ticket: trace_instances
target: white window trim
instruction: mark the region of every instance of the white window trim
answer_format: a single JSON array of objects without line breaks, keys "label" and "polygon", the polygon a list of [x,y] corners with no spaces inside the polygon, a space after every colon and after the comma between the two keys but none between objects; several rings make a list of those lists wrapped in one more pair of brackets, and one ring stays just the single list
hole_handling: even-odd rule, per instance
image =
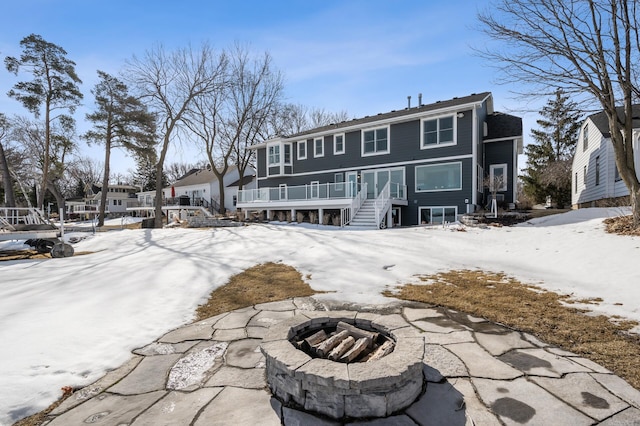
[{"label": "white window trim", "polygon": [[[293,148],[291,143],[283,143],[282,146],[282,161],[283,165],[287,166],[291,166],[293,162]],[[286,148],[287,145],[289,149],[289,160],[287,163],[285,154]]]},{"label": "white window trim", "polygon": [[508,188],[508,180],[509,182],[507,171],[508,171],[508,167],[506,163],[503,163],[499,164],[494,164],[490,165],[490,169],[489,178],[491,184],[492,184],[494,177],[494,173],[495,169],[501,168],[503,169],[503,173],[504,179],[503,184],[499,189],[498,187],[497,192],[506,192]]},{"label": "white window trim", "polygon": [[[335,184],[334,190],[337,192],[341,192],[344,190],[345,174],[343,173],[334,173],[334,186]],[[338,177],[341,177],[342,181],[338,183]]]},{"label": "white window trim", "polygon": [[[390,136],[390,126],[377,126],[379,127],[374,127],[362,129],[361,134],[361,156],[364,157],[389,154],[390,152],[390,147],[391,143]],[[386,128],[387,132],[387,147],[386,151],[376,151],[369,153],[365,153],[364,146],[365,142],[364,137],[365,132],[374,131],[374,135],[377,130],[384,129],[382,128]]]},{"label": "white window trim", "polygon": [[[428,206],[418,206],[418,218],[419,224],[423,224],[421,222],[422,217],[421,212],[421,210],[426,209],[430,209],[433,213],[433,209],[443,209],[443,220],[444,218],[444,209],[450,208],[455,209],[455,216],[457,220],[458,212],[458,207],[456,206],[430,206],[426,205]],[[431,215],[431,223],[428,224],[430,225],[434,225],[432,221],[433,214],[432,213]],[[440,224],[435,224],[438,225],[442,225]]]},{"label": "white window trim", "polygon": [[[297,159],[299,160],[303,160],[307,159],[307,148],[308,148],[307,144],[307,140],[302,140],[304,141],[298,141],[297,144]],[[301,151],[299,147],[304,146],[304,155],[301,155]]]},{"label": "white window trim", "polygon": [[[319,137],[321,138],[314,138],[313,141],[313,154],[314,158],[317,158],[324,157],[324,137]],[[316,143],[319,141],[321,141],[321,153],[318,154],[316,148]]]},{"label": "white window trim", "polygon": [[[425,118],[420,121],[420,150],[428,149],[432,149],[444,147],[457,145],[457,114],[446,114],[444,115],[433,116]],[[424,138],[424,122],[429,121],[438,120],[438,138],[439,136],[439,120],[448,117],[453,117],[453,141],[445,143],[437,143],[433,145],[425,145]]]},{"label": "white window trim", "polygon": [[[346,134],[342,133],[341,134],[337,134],[333,136],[333,151],[334,155],[344,154],[345,152],[345,135]],[[342,137],[342,150],[340,151],[337,150],[337,137]]]},{"label": "white window trim", "polygon": [[[448,162],[446,163],[442,163],[419,165],[415,166],[414,175],[414,188],[416,193],[431,192],[435,192],[460,191],[463,189],[462,174],[462,162]],[[454,164],[460,164],[460,188],[435,189],[425,190],[418,190],[417,178],[418,176],[417,169],[421,167],[430,167],[447,165],[451,165]]]},{"label": "white window trim", "polygon": [[[282,157],[281,146],[280,144],[275,144],[267,147],[267,168],[271,167],[280,166],[282,161]],[[271,158],[270,149],[273,148],[277,148],[278,150],[278,162],[271,162]]]}]

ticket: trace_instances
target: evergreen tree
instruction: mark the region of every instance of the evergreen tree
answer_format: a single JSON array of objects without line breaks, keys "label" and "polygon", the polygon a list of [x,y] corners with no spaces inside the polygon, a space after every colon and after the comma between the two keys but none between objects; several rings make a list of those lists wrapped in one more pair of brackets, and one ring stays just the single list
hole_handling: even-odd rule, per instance
[{"label": "evergreen tree", "polygon": [[67,53],[62,47],[46,41],[40,35],[32,34],[23,39],[20,43],[23,51],[20,57],[5,57],[5,65],[8,71],[16,74],[23,68],[33,76],[33,80],[17,82],[7,95],[17,100],[38,118],[43,111],[44,117],[45,135],[43,173],[37,206],[42,209],[46,192],[52,186],[49,177],[51,155],[50,150],[53,134],[52,127],[54,120],[67,120],[71,118],[57,110],[68,110],[71,114],[79,104],[83,96],[78,87],[81,82],[75,71],[75,63],[66,57]]},{"label": "evergreen tree", "polygon": [[164,171],[161,177],[161,188],[156,188],[156,180],[157,170],[156,166],[157,162],[157,157],[154,151],[139,153],[136,157],[136,170],[134,173],[134,184],[141,186],[142,191],[152,191],[157,190],[159,195],[163,188],[168,186],[168,180],[165,172]]},{"label": "evergreen tree", "polygon": [[93,129],[84,134],[84,138],[90,143],[96,143],[103,144],[105,148],[105,158],[98,226],[103,226],[107,199],[107,189],[109,181],[110,167],[110,156],[112,148],[124,148],[131,152],[141,152],[142,156],[147,156],[146,152],[153,151],[155,130],[155,118],[138,99],[129,95],[127,86],[116,78],[102,71],[98,71],[100,80],[92,91],[95,97],[96,109],[93,113],[86,115],[87,119],[93,123]]},{"label": "evergreen tree", "polygon": [[527,158],[527,164],[521,177],[524,184],[524,192],[539,203],[544,202],[548,195],[560,208],[571,203],[571,165],[581,123],[580,116],[577,105],[562,90],[558,88],[555,98],[550,99],[540,112],[542,118],[536,121],[540,129],[532,129],[531,135],[535,142],[524,147]]}]

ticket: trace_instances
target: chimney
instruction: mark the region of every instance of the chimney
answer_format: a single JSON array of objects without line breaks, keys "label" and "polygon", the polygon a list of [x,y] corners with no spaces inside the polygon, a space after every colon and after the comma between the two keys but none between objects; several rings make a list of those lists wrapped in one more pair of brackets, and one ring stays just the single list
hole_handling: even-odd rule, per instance
[{"label": "chimney", "polygon": [[411,108],[411,96],[409,96],[411,95],[407,96],[408,104],[408,108]]},{"label": "chimney", "polygon": [[422,105],[422,93],[419,93],[418,96],[418,106],[421,107]]}]

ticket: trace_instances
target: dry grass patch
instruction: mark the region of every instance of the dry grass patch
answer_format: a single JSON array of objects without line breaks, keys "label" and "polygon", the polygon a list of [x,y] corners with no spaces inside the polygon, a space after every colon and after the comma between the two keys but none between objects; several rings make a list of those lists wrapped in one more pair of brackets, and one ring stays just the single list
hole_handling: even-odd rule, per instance
[{"label": "dry grass patch", "polygon": [[[50,253],[39,253],[38,251],[30,249],[24,250],[12,250],[0,251],[0,261],[20,260],[31,259],[51,259]],[[76,251],[73,256],[77,256],[89,254],[94,253],[90,251]]]},{"label": "dry grass patch", "polygon": [[[607,368],[620,376],[637,389],[640,389],[640,337],[627,332],[638,323],[601,316],[585,315],[586,310],[567,306],[571,301],[570,297],[525,284],[503,274],[481,271],[460,270],[420,277],[422,281],[431,285],[409,284],[400,287],[397,292],[386,291],[384,295],[446,307],[502,324],[514,329],[533,334],[542,341],[555,345],[589,359]],[[579,302],[598,303],[598,298]]]},{"label": "dry grass patch", "polygon": [[301,274],[294,268],[284,264],[270,262],[257,265],[231,277],[228,283],[212,291],[208,301],[197,308],[195,322],[204,319],[226,312],[256,304],[277,301],[293,297],[301,297],[310,296],[319,292],[314,291],[302,278]]},{"label": "dry grass patch", "polygon": [[636,236],[640,236],[640,228],[635,228],[633,225],[633,219],[631,215],[626,216],[622,216],[610,218],[605,219],[604,221],[606,228],[606,232],[621,235]]}]

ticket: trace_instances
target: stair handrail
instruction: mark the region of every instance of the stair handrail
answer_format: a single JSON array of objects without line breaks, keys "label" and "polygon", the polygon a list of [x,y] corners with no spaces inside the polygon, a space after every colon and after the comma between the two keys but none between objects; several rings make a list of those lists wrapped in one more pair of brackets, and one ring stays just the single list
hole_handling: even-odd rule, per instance
[{"label": "stair handrail", "polygon": [[391,183],[387,182],[374,201],[376,226],[380,229],[380,225],[382,218],[382,216],[387,213],[387,211],[391,202],[390,193],[390,184]]},{"label": "stair handrail", "polygon": [[341,227],[348,225],[353,219],[363,204],[366,199],[367,190],[367,186],[366,182],[360,185],[360,189],[352,200],[349,206],[341,209]]}]

